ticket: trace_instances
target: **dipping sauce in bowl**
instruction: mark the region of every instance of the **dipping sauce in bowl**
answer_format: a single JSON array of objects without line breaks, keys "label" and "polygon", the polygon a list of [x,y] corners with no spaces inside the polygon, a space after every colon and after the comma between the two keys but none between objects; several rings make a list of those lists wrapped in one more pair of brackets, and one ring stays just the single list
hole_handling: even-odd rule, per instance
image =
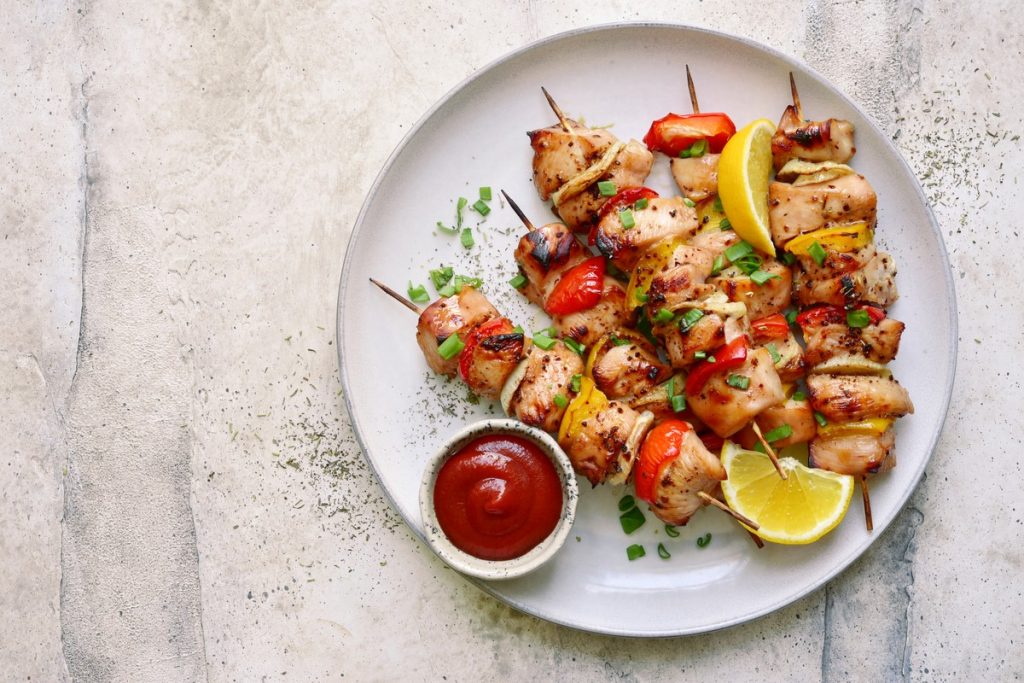
[{"label": "dipping sauce in bowl", "polygon": [[420,504],[425,540],[443,561],[459,571],[479,578],[496,580],[520,577],[536,569],[555,556],[569,535],[574,520],[579,491],[571,463],[551,435],[512,419],[494,418],[468,425],[450,437],[428,462],[421,481]]},{"label": "dipping sauce in bowl", "polygon": [[478,558],[488,560],[508,560],[525,554],[550,535],[559,521],[563,505],[562,486],[557,472],[549,457],[533,442],[520,436],[500,433],[476,437],[445,462],[437,476],[434,488],[434,508],[441,529],[456,547]]}]

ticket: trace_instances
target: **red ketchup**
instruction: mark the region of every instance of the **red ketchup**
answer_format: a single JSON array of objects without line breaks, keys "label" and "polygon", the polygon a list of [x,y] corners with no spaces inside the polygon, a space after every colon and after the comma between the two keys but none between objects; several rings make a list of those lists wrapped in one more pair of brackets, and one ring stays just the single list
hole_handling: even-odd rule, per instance
[{"label": "red ketchup", "polygon": [[454,545],[465,552],[484,560],[509,560],[523,555],[543,541],[556,527],[562,512],[562,485],[554,466],[543,450],[528,439],[508,434],[497,434],[477,437],[444,463],[435,482],[433,502],[440,528]]}]

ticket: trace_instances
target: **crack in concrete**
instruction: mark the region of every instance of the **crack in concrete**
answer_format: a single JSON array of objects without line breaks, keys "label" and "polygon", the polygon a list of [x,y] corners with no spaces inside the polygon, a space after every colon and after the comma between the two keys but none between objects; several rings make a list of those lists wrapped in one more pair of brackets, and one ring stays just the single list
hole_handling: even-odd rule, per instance
[{"label": "crack in concrete", "polygon": [[912,631],[912,623],[911,614],[913,606],[915,577],[913,567],[916,554],[916,536],[918,527],[923,523],[924,515],[918,508],[909,505],[905,513],[911,518],[907,525],[908,531],[908,537],[900,561],[907,564],[908,579],[903,591],[906,598],[906,606],[900,621],[900,630],[902,634],[902,651],[900,655],[899,670],[903,679],[908,682],[911,678],[910,673],[910,666]]},{"label": "crack in concrete", "polygon": [[825,584],[823,613],[822,642],[820,673],[822,683],[829,679],[831,668],[831,661],[832,619],[833,597],[830,583]]}]

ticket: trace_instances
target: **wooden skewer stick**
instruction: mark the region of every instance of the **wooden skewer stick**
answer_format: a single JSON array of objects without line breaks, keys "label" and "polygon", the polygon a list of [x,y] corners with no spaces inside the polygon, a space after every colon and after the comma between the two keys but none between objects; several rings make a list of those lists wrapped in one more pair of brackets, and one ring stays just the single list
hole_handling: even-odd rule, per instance
[{"label": "wooden skewer stick", "polygon": [[505,199],[519,218],[531,233],[537,229],[513,199],[502,189],[501,193]]},{"label": "wooden skewer stick", "polygon": [[561,126],[562,126],[566,133],[573,134],[574,132],[571,124],[560,108],[546,89],[542,86],[542,91],[546,98],[549,105],[557,117]]},{"label": "wooden skewer stick", "polygon": [[693,113],[696,114],[700,112],[697,96],[693,79],[688,65],[686,65],[686,73],[689,92]]},{"label": "wooden skewer stick", "polygon": [[792,99],[797,115],[800,120],[803,120],[802,108],[793,72],[789,71],[789,76],[791,88]]},{"label": "wooden skewer stick", "polygon": [[868,531],[873,531],[873,521],[867,479],[867,475],[862,475],[860,480],[865,517],[866,527]]},{"label": "wooden skewer stick", "polygon": [[781,467],[777,455],[769,443],[765,439],[758,424],[752,421],[751,424],[753,430],[760,443],[764,448],[767,454],[772,462],[780,477],[784,480],[788,479],[787,475]]},{"label": "wooden skewer stick", "polygon": [[752,529],[760,529],[757,523],[732,509],[717,499],[700,490],[697,494],[705,503],[715,506],[728,514],[741,523]]},{"label": "wooden skewer stick", "polygon": [[745,530],[750,537],[759,549],[762,549],[764,546],[764,542],[758,535],[753,532],[749,530]]},{"label": "wooden skewer stick", "polygon": [[373,278],[369,278],[370,281],[381,289],[390,296],[417,314],[421,313],[421,309],[412,302],[400,294],[381,282]]}]

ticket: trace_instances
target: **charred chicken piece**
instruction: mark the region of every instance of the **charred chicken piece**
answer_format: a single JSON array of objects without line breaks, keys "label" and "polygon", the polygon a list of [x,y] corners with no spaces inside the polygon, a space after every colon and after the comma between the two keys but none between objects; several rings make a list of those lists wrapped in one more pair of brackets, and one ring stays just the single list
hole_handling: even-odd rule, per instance
[{"label": "charred chicken piece", "polygon": [[835,375],[813,374],[806,378],[813,408],[820,413],[830,422],[842,423],[867,419],[899,417],[913,412],[914,408],[906,389],[890,377],[858,375]]},{"label": "charred chicken piece", "polygon": [[417,326],[417,341],[429,366],[433,371],[454,378],[459,366],[459,360],[457,356],[445,360],[438,351],[439,346],[453,334],[458,334],[463,341],[474,328],[490,319],[499,317],[499,313],[483,294],[471,287],[465,285],[460,292],[452,296],[439,299],[425,308],[420,315]]},{"label": "charred chicken piece", "polygon": [[543,306],[551,289],[563,273],[584,260],[589,256],[569,229],[562,223],[551,223],[523,235],[520,239],[515,252],[515,258],[521,273],[527,278],[527,283],[520,291],[535,305]]},{"label": "charred chicken piece", "polygon": [[[711,375],[696,393],[687,390],[687,401],[694,413],[711,429],[723,439],[731,436],[764,410],[781,403],[786,396],[768,350],[762,349],[753,349],[748,352],[745,360],[739,367],[718,371]],[[739,382],[734,378],[744,378]]]},{"label": "charred chicken piece", "polygon": [[873,189],[864,176],[854,173],[820,183],[797,185],[775,181],[769,185],[769,225],[773,240],[780,247],[799,235],[835,225],[859,222],[863,222],[873,229],[876,222],[877,197]]},{"label": "charred chicken piece", "polygon": [[698,227],[696,211],[685,203],[681,197],[668,198],[651,198],[645,208],[629,212],[634,224],[629,227],[623,224],[620,212],[614,211],[606,214],[598,223],[595,235],[595,243],[599,250],[623,271],[631,271],[642,254],[654,244],[666,238],[675,237],[685,241],[694,236]]},{"label": "charred chicken piece", "polygon": [[659,359],[656,350],[642,335],[630,330],[621,330],[599,342],[593,353],[594,361],[590,371],[597,388],[610,398],[615,399],[644,395],[671,376],[673,370]]},{"label": "charred chicken piece", "polygon": [[717,194],[718,170],[718,165],[720,154],[712,154],[708,153],[698,157],[684,158],[675,158],[671,160],[671,172],[683,195],[695,203]]},{"label": "charred chicken piece", "polygon": [[626,296],[623,286],[612,277],[605,277],[601,300],[593,307],[570,314],[553,316],[553,324],[560,336],[570,338],[588,347],[595,343],[602,337],[619,329],[631,326],[634,318],[632,312],[627,310],[625,303]]},{"label": "charred chicken piece", "polygon": [[779,170],[789,161],[794,158],[813,162],[822,161],[832,161],[838,163],[845,163],[853,157],[856,151],[854,143],[854,126],[849,121],[831,118],[823,121],[803,121],[796,106],[790,105],[784,111],[772,140],[772,150],[775,169]]},{"label": "charred chicken piece", "polygon": [[[571,389],[572,376],[583,373],[583,362],[579,355],[561,342],[557,342],[549,349],[545,350],[535,345],[531,345],[522,364],[512,374],[508,380],[511,385],[504,388],[502,393],[508,395],[508,400],[503,402],[506,413],[529,425],[551,432],[558,431],[568,401],[574,394]],[[560,395],[562,400],[555,399]]]}]

